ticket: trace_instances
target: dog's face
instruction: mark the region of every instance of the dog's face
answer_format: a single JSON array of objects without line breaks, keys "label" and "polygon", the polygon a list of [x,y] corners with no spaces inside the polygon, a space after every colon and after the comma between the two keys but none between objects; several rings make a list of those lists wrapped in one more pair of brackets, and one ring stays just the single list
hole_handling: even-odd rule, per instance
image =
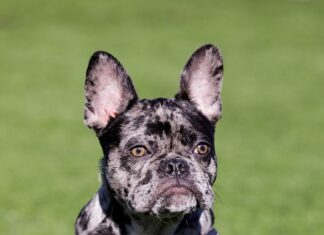
[{"label": "dog's face", "polygon": [[105,151],[108,156],[103,171],[108,180],[110,186],[116,194],[117,198],[125,203],[136,212],[149,212],[157,214],[167,214],[179,212],[188,212],[197,207],[211,207],[213,196],[211,185],[215,178],[216,172],[216,164],[213,143],[213,128],[210,122],[194,108],[190,102],[164,99],[157,100],[144,100],[136,102],[129,110],[116,119],[100,138],[102,145],[106,146]]},{"label": "dog's face", "polygon": [[105,155],[102,162],[102,174],[115,198],[128,210],[132,213],[143,213],[154,214],[160,217],[171,217],[175,215],[187,213],[198,208],[212,208],[213,200],[212,185],[216,178],[217,165],[214,147],[214,127],[221,114],[221,99],[220,94],[223,71],[222,61],[218,49],[211,45],[207,45],[200,48],[195,52],[187,63],[181,76],[180,90],[175,99],[167,99],[139,100],[129,77],[125,70],[117,60],[109,54],[104,52],[97,52],[90,59],[85,87],[86,93],[85,123],[96,132],[99,139]]}]

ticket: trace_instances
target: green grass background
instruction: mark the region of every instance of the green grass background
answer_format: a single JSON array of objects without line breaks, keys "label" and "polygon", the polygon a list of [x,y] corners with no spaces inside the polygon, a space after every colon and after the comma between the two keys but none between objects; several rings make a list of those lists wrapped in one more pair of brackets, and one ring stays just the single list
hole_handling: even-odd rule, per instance
[{"label": "green grass background", "polygon": [[223,90],[223,118],[217,126],[216,143],[219,161],[218,179],[214,188],[217,195],[215,202],[216,226],[223,235],[248,234],[254,235],[291,234],[323,234],[324,228],[324,106],[324,2],[320,0],[288,0],[168,1],[85,1],[1,0],[0,5],[0,229],[0,234],[15,235],[72,234],[75,217],[85,202],[94,194],[98,187],[98,161],[101,156],[101,151],[94,134],[83,125],[83,86],[86,68],[90,55],[96,50],[106,50],[115,55],[128,70],[141,97],[171,97],[177,92],[180,71],[191,53],[203,43],[214,43],[222,49],[225,65],[225,76]]}]

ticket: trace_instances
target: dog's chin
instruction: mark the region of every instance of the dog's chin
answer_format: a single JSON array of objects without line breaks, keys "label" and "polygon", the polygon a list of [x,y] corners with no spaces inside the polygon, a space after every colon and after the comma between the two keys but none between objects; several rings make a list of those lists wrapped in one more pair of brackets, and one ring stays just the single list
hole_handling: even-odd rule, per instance
[{"label": "dog's chin", "polygon": [[197,200],[195,196],[189,189],[181,187],[174,187],[167,190],[157,197],[157,199],[152,208],[151,213],[161,218],[166,218],[177,217],[189,213],[193,211],[197,208],[198,204]]}]

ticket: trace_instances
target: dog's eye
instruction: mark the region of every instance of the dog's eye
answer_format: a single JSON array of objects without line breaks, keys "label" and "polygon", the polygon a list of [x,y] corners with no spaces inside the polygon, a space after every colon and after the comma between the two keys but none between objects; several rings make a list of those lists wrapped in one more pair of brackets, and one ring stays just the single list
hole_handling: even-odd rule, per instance
[{"label": "dog's eye", "polygon": [[135,146],[137,147],[133,147],[130,151],[131,155],[135,157],[141,157],[147,154],[147,149],[145,147],[141,146]]},{"label": "dog's eye", "polygon": [[194,151],[195,154],[202,155],[207,155],[210,151],[210,149],[209,145],[202,143],[203,144],[198,144]]}]

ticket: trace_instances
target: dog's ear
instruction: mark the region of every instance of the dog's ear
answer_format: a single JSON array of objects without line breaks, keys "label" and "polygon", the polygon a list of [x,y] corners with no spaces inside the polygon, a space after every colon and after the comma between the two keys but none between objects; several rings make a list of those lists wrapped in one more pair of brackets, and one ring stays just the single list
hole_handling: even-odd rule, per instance
[{"label": "dog's ear", "polygon": [[86,74],[85,87],[85,98],[86,100],[84,114],[84,122],[87,126],[95,131],[97,135],[100,135],[100,131],[107,126],[108,122],[117,115],[123,112],[131,102],[137,99],[137,95],[133,85],[129,76],[119,61],[107,52],[99,51],[94,53],[90,59]]},{"label": "dog's ear", "polygon": [[220,91],[221,92],[223,76],[223,61],[218,48],[209,44],[201,47],[194,52],[186,64],[181,75],[180,86],[180,90],[175,98],[188,100],[194,104],[199,111],[201,111],[214,125],[221,117],[222,107]]}]

